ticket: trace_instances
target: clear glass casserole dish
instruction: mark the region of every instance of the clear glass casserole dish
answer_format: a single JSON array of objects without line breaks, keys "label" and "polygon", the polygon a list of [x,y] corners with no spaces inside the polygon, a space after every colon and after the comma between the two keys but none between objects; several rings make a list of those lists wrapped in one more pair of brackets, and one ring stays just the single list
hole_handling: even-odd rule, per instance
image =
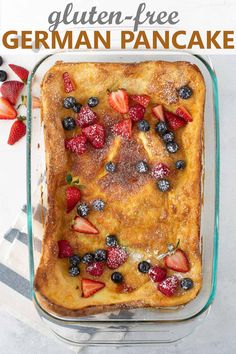
[{"label": "clear glass casserole dish", "polygon": [[[206,316],[215,295],[216,285],[218,238],[219,186],[219,123],[218,102],[217,79],[209,59],[183,52],[151,51],[89,51],[59,52],[46,56],[35,66],[28,80],[27,157],[27,194],[30,274],[32,297],[37,310],[42,318],[56,335],[72,344],[83,345],[122,345],[151,344],[175,341],[189,334]],[[206,87],[206,95],[204,129],[203,173],[202,180],[201,242],[203,273],[203,282],[201,291],[196,298],[184,306],[174,308],[142,309],[124,310],[99,314],[87,317],[73,318],[57,316],[47,311],[38,300],[33,289],[34,276],[39,262],[41,249],[41,242],[43,234],[43,221],[45,217],[47,206],[47,186],[45,178],[45,158],[43,126],[40,117],[40,110],[31,109],[33,96],[39,96],[41,80],[48,69],[58,60],[62,61],[79,62],[135,62],[152,60],[175,61],[187,61],[197,65],[204,76]]]}]

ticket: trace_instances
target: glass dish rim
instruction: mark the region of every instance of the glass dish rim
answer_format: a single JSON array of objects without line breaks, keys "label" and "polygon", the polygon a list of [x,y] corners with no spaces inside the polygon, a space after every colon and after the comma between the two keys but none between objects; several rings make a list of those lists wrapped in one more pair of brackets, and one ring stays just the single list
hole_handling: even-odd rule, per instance
[{"label": "glass dish rim", "polygon": [[[183,319],[171,320],[160,319],[158,320],[138,320],[126,319],[88,320],[81,318],[75,319],[62,317],[48,312],[44,310],[38,301],[33,288],[34,274],[33,236],[32,229],[32,215],[31,192],[31,138],[32,100],[31,91],[33,79],[36,72],[39,67],[43,62],[57,54],[74,53],[81,53],[86,54],[89,50],[57,50],[42,57],[35,65],[29,75],[27,82],[27,94],[28,98],[27,109],[27,126],[26,163],[27,215],[28,241],[29,264],[30,278],[30,295],[38,311],[42,312],[44,317],[48,318],[54,322],[64,323],[68,325],[80,322],[84,324],[89,323],[99,324],[110,323],[131,323],[135,322],[140,323],[162,323],[185,322],[197,317],[206,311],[214,300],[216,289],[217,274],[218,254],[219,224],[219,204],[220,182],[220,145],[219,122],[219,111],[218,88],[217,77],[209,56],[206,56],[206,59],[201,55],[186,51],[166,50],[149,50],[148,53],[156,54],[189,55],[194,57],[201,61],[205,66],[210,75],[212,81],[214,112],[215,140],[215,180],[214,223],[213,248],[212,278],[211,289],[208,299],[203,307],[199,311],[192,315]],[[111,49],[108,53],[121,54],[133,54],[132,50]],[[107,54],[108,51],[96,49],[89,51],[98,54]],[[142,50],[136,50],[135,52],[139,54],[146,53],[148,52]]]}]

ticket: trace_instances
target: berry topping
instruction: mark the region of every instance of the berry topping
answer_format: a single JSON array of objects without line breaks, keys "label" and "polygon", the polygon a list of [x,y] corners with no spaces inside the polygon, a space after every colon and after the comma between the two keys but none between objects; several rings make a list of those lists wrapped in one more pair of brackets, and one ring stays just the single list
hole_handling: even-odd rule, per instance
[{"label": "berry topping", "polygon": [[91,97],[89,98],[87,103],[89,107],[94,107],[98,105],[99,101],[100,100],[96,97]]},{"label": "berry topping", "polygon": [[120,266],[126,261],[128,257],[128,253],[127,252],[124,248],[120,247],[109,247],[107,250],[107,264],[108,268],[112,269],[116,269]]},{"label": "berry topping", "polygon": [[4,98],[8,99],[8,100],[11,104],[15,105],[20,94],[24,86],[24,85],[22,82],[18,81],[10,80],[12,81],[7,81],[2,84],[1,89],[1,93]]},{"label": "berry topping", "polygon": [[8,142],[6,142],[10,145],[12,145],[14,144],[22,138],[26,133],[26,126],[23,121],[17,119],[12,125],[10,131],[8,139]]},{"label": "berry topping", "polygon": [[183,160],[177,160],[175,163],[175,165],[176,169],[181,170],[185,169],[186,165],[185,161]]},{"label": "berry topping", "polygon": [[79,216],[76,216],[74,219],[72,226],[72,230],[78,232],[88,234],[98,234],[99,232],[98,230],[91,222],[84,218]]},{"label": "berry topping", "polygon": [[122,282],[123,280],[123,275],[119,272],[113,272],[111,276],[111,280],[115,283],[117,283],[117,284]]},{"label": "berry topping", "polygon": [[158,284],[158,290],[166,296],[170,297],[174,295],[179,285],[179,281],[177,277],[177,276],[174,275],[167,278]]},{"label": "berry topping", "polygon": [[193,92],[191,88],[188,86],[184,86],[178,89],[178,93],[179,97],[183,99],[187,99],[191,97]]},{"label": "berry topping", "polygon": [[64,89],[65,92],[68,93],[72,92],[75,88],[74,84],[69,75],[68,72],[64,72],[66,73],[63,73]]},{"label": "berry topping", "polygon": [[21,80],[25,83],[26,83],[28,78],[29,72],[28,70],[20,66],[12,64],[9,64],[9,66]]},{"label": "berry topping", "polygon": [[190,114],[185,108],[181,106],[182,107],[178,107],[176,110],[176,114],[180,117],[182,118],[187,122],[192,122],[193,120],[192,116]]},{"label": "berry topping", "polygon": [[138,104],[135,105],[130,107],[129,110],[129,116],[132,121],[138,121],[142,119],[143,119],[145,113],[145,109],[142,105]]},{"label": "berry topping", "polygon": [[139,130],[143,132],[146,132],[150,130],[150,125],[147,120],[141,119],[143,120],[138,121],[137,125]]},{"label": "berry topping", "polygon": [[7,75],[6,71],[2,70],[0,70],[0,82],[3,82],[7,80]]},{"label": "berry topping", "polygon": [[106,171],[112,173],[114,173],[116,171],[116,167],[115,163],[114,163],[110,161],[111,162],[106,163],[105,168]]},{"label": "berry topping", "polygon": [[189,262],[185,253],[181,249],[177,249],[174,253],[175,254],[168,255],[164,258],[165,266],[170,269],[180,272],[184,273],[189,271],[190,269],[190,267]]},{"label": "berry topping", "polygon": [[90,264],[89,264],[86,269],[87,273],[89,273],[91,275],[95,277],[98,277],[102,275],[104,271],[104,264],[100,262],[94,262]]},{"label": "berry topping", "polygon": [[82,289],[83,297],[87,298],[91,296],[100,290],[105,287],[105,284],[102,282],[89,279],[82,279],[81,283]]},{"label": "berry topping", "polygon": [[148,273],[151,266],[149,262],[145,261],[143,261],[139,263],[138,266],[138,270],[142,273]]},{"label": "berry topping", "polygon": [[92,125],[82,129],[82,133],[86,136],[91,144],[94,148],[99,149],[103,147],[105,143],[105,129],[102,125],[98,124],[93,124],[95,125]]},{"label": "berry topping", "polygon": [[108,101],[111,107],[116,111],[123,114],[127,113],[129,109],[128,104],[128,95],[127,91],[123,89],[119,89],[119,90],[112,92],[110,92],[108,97]]},{"label": "berry topping", "polygon": [[63,102],[63,107],[67,109],[71,109],[76,103],[76,99],[74,97],[70,96],[68,97],[66,97]]},{"label": "berry topping", "polygon": [[93,262],[94,260],[94,255],[91,253],[86,253],[82,258],[82,263],[87,264],[89,264]]},{"label": "berry topping", "polygon": [[16,110],[14,108],[9,102],[8,100],[2,97],[0,97],[0,119],[12,119],[16,118],[17,114]]},{"label": "berry topping", "polygon": [[75,118],[69,117],[67,117],[63,119],[62,122],[63,128],[68,131],[71,130],[75,129],[76,125],[76,123],[74,119]]},{"label": "berry topping", "polygon": [[170,142],[166,144],[166,148],[169,153],[176,153],[178,151],[179,147],[177,143],[175,142]]},{"label": "berry topping", "polygon": [[72,108],[72,109],[75,113],[79,113],[81,110],[82,105],[79,103],[75,103]]},{"label": "berry topping", "polygon": [[161,121],[157,123],[155,127],[155,129],[156,133],[157,133],[162,136],[166,133],[167,133],[168,129],[167,126],[168,125],[164,122]]},{"label": "berry topping", "polygon": [[164,112],[163,107],[162,105],[158,105],[154,107],[153,107],[151,111],[152,111],[152,113],[155,117],[161,121],[164,121],[165,120],[164,116]]},{"label": "berry topping", "polygon": [[155,282],[159,282],[163,281],[166,277],[167,273],[167,270],[164,268],[157,266],[153,266],[149,271],[149,275],[152,281]]},{"label": "berry topping", "polygon": [[171,112],[165,111],[165,118],[169,126],[172,130],[176,130],[186,125],[187,123],[184,119]]},{"label": "berry topping", "polygon": [[149,169],[148,166],[148,164],[144,161],[139,161],[136,165],[136,171],[139,173],[147,173]]},{"label": "berry topping", "polygon": [[65,140],[65,148],[77,154],[82,154],[86,152],[86,142],[87,140],[85,136],[81,135],[78,135],[72,138],[68,139]]},{"label": "berry topping", "polygon": [[162,179],[158,181],[157,184],[158,189],[162,192],[165,192],[169,190],[170,186],[170,185],[169,181],[165,180],[166,179]]},{"label": "berry topping", "polygon": [[120,244],[119,243],[116,236],[114,235],[108,235],[106,238],[106,245],[110,247],[116,247]]},{"label": "berry topping", "polygon": [[82,203],[77,206],[77,210],[78,216],[79,214],[82,218],[83,217],[87,216],[89,212],[89,208],[87,204],[86,203]]},{"label": "berry topping", "polygon": [[94,209],[94,210],[99,211],[103,211],[105,207],[105,202],[103,200],[99,199],[95,200],[94,200],[92,204]]},{"label": "berry topping", "polygon": [[164,134],[162,138],[164,142],[169,143],[167,142],[172,142],[174,139],[174,133],[172,132],[168,132]]},{"label": "berry topping", "polygon": [[80,190],[75,186],[68,186],[66,190],[66,210],[68,214],[76,205],[80,200],[81,196]]},{"label": "berry topping", "polygon": [[104,261],[107,259],[107,251],[103,249],[99,249],[95,251],[94,256],[95,261],[99,262]]},{"label": "berry topping", "polygon": [[74,254],[73,256],[69,257],[69,261],[70,265],[75,266],[77,266],[81,261],[81,257],[80,259],[79,255]]},{"label": "berry topping", "polygon": [[79,275],[80,273],[80,269],[79,268],[75,266],[70,266],[68,271],[71,276],[75,277]]},{"label": "berry topping", "polygon": [[58,258],[67,258],[72,256],[73,255],[73,251],[72,248],[67,240],[61,240],[59,241],[58,242]]},{"label": "berry topping", "polygon": [[87,106],[83,106],[80,110],[79,114],[77,116],[77,124],[82,128],[89,126],[93,124],[97,121],[97,114],[90,109],[91,108]]},{"label": "berry topping", "polygon": [[168,176],[170,174],[170,170],[167,165],[164,165],[166,164],[160,162],[155,165],[154,166],[151,173],[152,177],[153,177],[158,180],[159,179],[163,179],[163,178]]},{"label": "berry topping", "polygon": [[192,279],[188,278],[183,278],[180,283],[181,288],[185,290],[189,290],[193,287],[193,283]]},{"label": "berry topping", "polygon": [[135,102],[136,102],[146,108],[147,107],[149,103],[151,98],[150,97],[150,96],[143,94],[145,95],[131,95],[130,98]]},{"label": "berry topping", "polygon": [[118,135],[122,135],[121,136],[129,139],[130,137],[131,139],[132,125],[132,121],[130,119],[126,119],[114,125],[112,129],[114,134]]}]

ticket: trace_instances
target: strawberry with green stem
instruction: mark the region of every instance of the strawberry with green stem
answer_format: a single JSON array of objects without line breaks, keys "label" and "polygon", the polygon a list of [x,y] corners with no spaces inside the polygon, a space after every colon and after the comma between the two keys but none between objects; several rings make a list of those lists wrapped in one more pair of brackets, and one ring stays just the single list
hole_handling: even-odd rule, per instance
[{"label": "strawberry with green stem", "polygon": [[10,145],[13,145],[23,137],[26,133],[26,124],[23,122],[27,119],[26,118],[25,116],[19,116],[14,122],[11,128],[7,143]]},{"label": "strawberry with green stem", "polygon": [[66,209],[67,213],[68,213],[73,210],[76,205],[81,199],[81,194],[80,190],[85,186],[80,185],[78,177],[74,177],[70,174],[69,173],[66,177],[66,181],[69,186],[67,187],[66,192]]}]

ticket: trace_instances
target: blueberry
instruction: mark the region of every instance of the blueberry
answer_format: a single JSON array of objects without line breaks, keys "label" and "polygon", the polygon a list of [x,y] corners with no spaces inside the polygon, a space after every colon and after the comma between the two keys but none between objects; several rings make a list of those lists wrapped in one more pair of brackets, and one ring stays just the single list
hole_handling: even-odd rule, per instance
[{"label": "blueberry", "polygon": [[115,283],[121,283],[123,280],[123,275],[119,272],[113,272],[111,276],[111,280]]},{"label": "blueberry", "polygon": [[69,263],[73,266],[77,266],[81,261],[80,257],[78,256],[80,255],[76,255],[76,254],[70,257],[69,258]]},{"label": "blueberry", "polygon": [[170,142],[166,144],[166,148],[169,153],[176,153],[178,151],[179,147],[177,143],[175,142]]},{"label": "blueberry", "polygon": [[160,191],[165,192],[169,190],[170,186],[170,185],[169,181],[162,179],[163,180],[159,180],[157,183],[157,186]]},{"label": "blueberry", "polygon": [[80,269],[79,268],[75,266],[71,266],[70,268],[69,266],[69,274],[74,277],[79,275],[80,273]]},{"label": "blueberry", "polygon": [[81,109],[82,105],[79,103],[75,103],[72,108],[72,109],[75,113],[79,113]]},{"label": "blueberry", "polygon": [[176,169],[181,170],[183,170],[186,166],[186,164],[184,160],[177,160],[175,163],[175,165]]},{"label": "blueberry", "polygon": [[71,130],[72,130],[76,127],[76,123],[74,119],[75,118],[69,117],[67,117],[63,119],[62,124],[64,129],[68,131]]},{"label": "blueberry", "polygon": [[180,286],[185,290],[189,290],[193,287],[193,283],[192,279],[188,278],[183,278],[180,283]]},{"label": "blueberry", "polygon": [[178,93],[179,97],[183,99],[187,99],[191,97],[193,92],[192,89],[188,86],[185,86],[181,87],[179,90],[178,88]]},{"label": "blueberry", "polygon": [[0,55],[0,67],[3,63],[3,59]]},{"label": "blueberry", "polygon": [[174,133],[172,132],[168,132],[164,134],[163,137],[162,136],[164,142],[168,143],[173,141],[174,139]]},{"label": "blueberry", "polygon": [[63,102],[63,107],[67,109],[71,109],[76,103],[76,99],[74,97],[70,96],[68,97],[66,97]]},{"label": "blueberry", "polygon": [[114,235],[108,235],[106,238],[106,245],[110,247],[115,247],[119,245],[117,244],[119,244],[116,236]]},{"label": "blueberry", "polygon": [[105,168],[107,172],[109,172],[114,173],[116,169],[116,167],[115,163],[114,163],[110,161],[111,162],[106,163]]},{"label": "blueberry", "polygon": [[0,70],[0,81],[3,82],[7,80],[7,74],[4,70]]},{"label": "blueberry", "polygon": [[87,264],[89,264],[93,262],[94,260],[94,255],[91,253],[86,253],[82,258],[82,263]]},{"label": "blueberry", "polygon": [[87,102],[89,107],[94,107],[98,105],[99,101],[100,100],[96,97],[91,97],[87,100],[89,101]]},{"label": "blueberry", "polygon": [[151,266],[149,262],[145,261],[143,261],[139,263],[138,266],[138,270],[142,273],[147,273],[149,270]]},{"label": "blueberry", "polygon": [[148,164],[144,161],[139,161],[136,165],[136,171],[140,173],[145,173],[147,172],[149,168],[148,169]]},{"label": "blueberry", "polygon": [[77,211],[78,215],[80,215],[82,217],[87,216],[89,212],[89,208],[87,204],[86,203],[82,203],[77,206]]},{"label": "blueberry", "polygon": [[149,121],[147,121],[143,119],[143,120],[138,121],[137,125],[139,130],[145,132],[149,131],[150,129],[150,124],[147,122]]},{"label": "blueberry", "polygon": [[94,256],[94,260],[99,262],[104,261],[105,261],[107,257],[107,253],[106,250],[102,249],[99,249],[95,251]]},{"label": "blueberry", "polygon": [[167,124],[165,122],[161,121],[157,123],[155,127],[155,129],[156,133],[157,133],[162,136],[163,135],[168,131]]},{"label": "blueberry", "polygon": [[94,200],[92,204],[94,209],[94,210],[99,211],[103,211],[105,207],[105,202],[103,200],[99,199],[95,200]]}]

